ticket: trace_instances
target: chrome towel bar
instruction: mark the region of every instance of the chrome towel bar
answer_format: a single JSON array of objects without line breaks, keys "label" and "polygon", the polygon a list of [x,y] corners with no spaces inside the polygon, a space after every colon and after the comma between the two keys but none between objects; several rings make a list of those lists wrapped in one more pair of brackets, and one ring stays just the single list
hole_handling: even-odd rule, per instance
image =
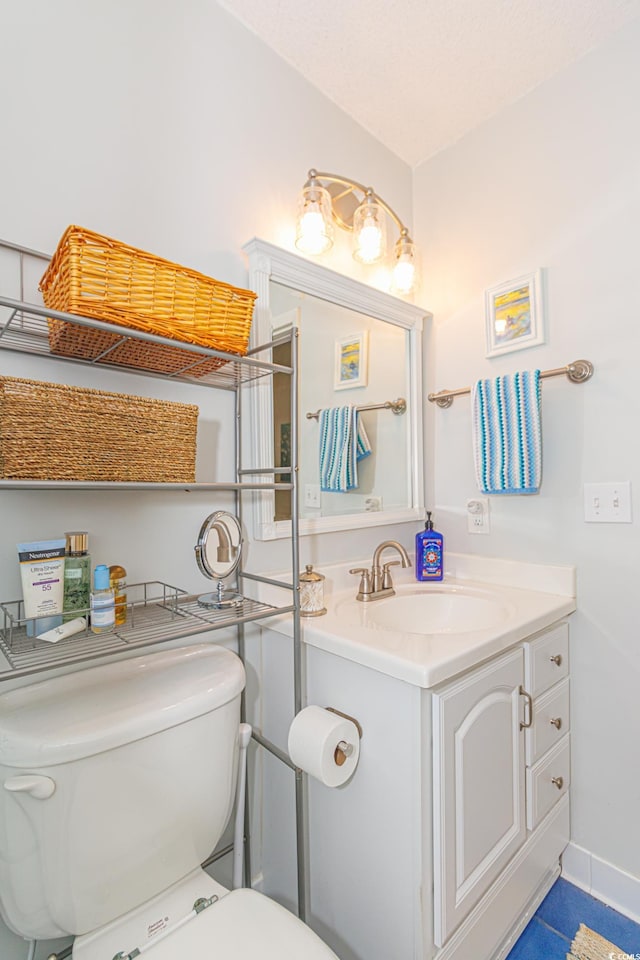
[{"label": "chrome towel bar", "polygon": [[[564,375],[573,383],[582,383],[591,378],[594,371],[593,363],[583,359],[574,361],[566,366],[540,372],[540,378],[547,378]],[[428,394],[428,400],[435,403],[442,408],[447,408],[452,405],[454,397],[471,393],[471,386],[454,390],[443,390],[437,393]]]},{"label": "chrome towel bar", "polygon": [[[359,412],[380,409],[391,409],[393,413],[397,415],[404,414],[407,408],[407,401],[403,398],[399,398],[394,401],[388,401],[376,404],[360,405],[356,408]],[[306,412],[306,419],[319,419],[321,410],[313,412]]]}]

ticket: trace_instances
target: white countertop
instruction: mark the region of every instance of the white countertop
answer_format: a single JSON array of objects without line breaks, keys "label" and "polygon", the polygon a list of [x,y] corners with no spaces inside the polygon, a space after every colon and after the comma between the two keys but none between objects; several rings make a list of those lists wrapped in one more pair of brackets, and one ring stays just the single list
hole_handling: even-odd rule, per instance
[{"label": "white countertop", "polygon": [[[575,569],[459,555],[453,555],[448,562],[444,581],[440,583],[416,583],[413,568],[394,567],[393,574],[396,597],[368,602],[356,601],[357,578],[348,575],[348,567],[362,565],[358,562],[323,568],[320,572],[326,574],[325,601],[327,613],[319,617],[302,618],[302,638],[305,643],[422,688],[431,688],[505,650],[575,611]],[[500,605],[499,623],[479,630],[467,625],[462,632],[429,632],[428,622],[422,628],[419,623],[409,631],[378,624],[380,604],[385,604],[393,623],[392,603],[398,598],[432,591],[450,595],[461,594],[486,599]],[[291,634],[291,618],[278,618],[279,623],[270,622],[268,627]]]}]

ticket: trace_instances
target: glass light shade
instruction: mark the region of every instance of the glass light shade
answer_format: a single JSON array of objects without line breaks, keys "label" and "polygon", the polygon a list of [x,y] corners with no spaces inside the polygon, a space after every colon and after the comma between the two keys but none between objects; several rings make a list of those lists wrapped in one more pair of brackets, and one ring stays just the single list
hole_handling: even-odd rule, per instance
[{"label": "glass light shade", "polygon": [[355,211],[353,219],[354,242],[353,257],[359,262],[365,264],[375,263],[383,259],[386,253],[386,223],[383,209],[372,196],[367,195],[360,204]]},{"label": "glass light shade", "polygon": [[333,225],[331,217],[331,199],[328,191],[317,182],[310,181],[304,187],[299,197],[296,227],[296,237],[295,244],[297,248],[306,253],[313,255],[321,254],[330,248],[333,243]]},{"label": "glass light shade", "polygon": [[393,290],[402,295],[408,295],[416,289],[418,281],[419,268],[417,252],[414,244],[408,236],[402,234],[395,245],[395,261],[393,269]]}]

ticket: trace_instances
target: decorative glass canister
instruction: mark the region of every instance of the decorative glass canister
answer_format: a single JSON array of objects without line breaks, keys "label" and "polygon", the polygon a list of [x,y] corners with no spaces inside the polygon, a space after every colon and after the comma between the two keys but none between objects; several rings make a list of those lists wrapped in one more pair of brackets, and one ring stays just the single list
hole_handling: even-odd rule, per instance
[{"label": "decorative glass canister", "polygon": [[325,577],[314,571],[311,564],[307,564],[304,573],[300,575],[300,615],[303,617],[313,617],[322,615],[327,612],[324,603],[324,585]]}]

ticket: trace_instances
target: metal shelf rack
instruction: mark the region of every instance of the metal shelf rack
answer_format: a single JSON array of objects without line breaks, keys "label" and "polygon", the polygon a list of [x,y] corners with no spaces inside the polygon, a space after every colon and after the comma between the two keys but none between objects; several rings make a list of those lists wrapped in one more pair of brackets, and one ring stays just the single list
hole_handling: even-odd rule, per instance
[{"label": "metal shelf rack", "polygon": [[[275,607],[243,596],[231,608],[217,609],[200,606],[196,595],[190,595],[182,589],[156,580],[127,586],[127,619],[125,624],[104,634],[93,634],[90,628],[54,644],[27,635],[27,625],[32,626],[34,634],[38,632],[38,618],[25,618],[22,600],[0,603],[0,649],[11,669],[0,673],[0,679],[27,676],[47,670],[90,661],[97,658],[167,642],[282,614],[293,612],[295,606]],[[89,610],[77,610],[76,615],[88,617]]]},{"label": "metal shelf rack", "polygon": [[[134,601],[129,626],[109,634],[86,636],[85,650],[81,650],[82,634],[60,642],[44,656],[41,650],[34,653],[33,640],[26,637],[26,626],[18,601],[1,604],[0,651],[11,669],[0,673],[0,680],[35,673],[227,627],[236,627],[239,657],[245,662],[245,623],[287,613],[293,617],[294,715],[302,709],[302,649],[300,629],[298,574],[299,569],[298,420],[298,351],[297,330],[291,334],[291,366],[284,366],[264,359],[284,338],[251,348],[244,358],[180,341],[180,348],[193,356],[182,369],[169,374],[133,368],[110,362],[109,351],[92,361],[55,355],[50,352],[47,317],[57,319],[118,335],[117,346],[130,339],[164,347],[175,347],[177,341],[73,314],[51,310],[42,303],[25,300],[28,272],[35,277],[35,265],[44,268],[51,256],[32,249],[0,240],[0,258],[11,257],[18,270],[1,275],[16,275],[18,296],[9,297],[0,292],[0,350],[13,351],[95,368],[103,367],[127,373],[235,392],[235,478],[226,482],[196,483],[149,483],[18,480],[0,480],[0,489],[43,490],[178,490],[233,491],[236,512],[242,526],[244,491],[291,491],[291,583],[277,581],[237,568],[239,583],[254,582],[276,585],[291,592],[291,603],[279,608],[246,597],[232,613],[199,608],[197,598],[160,583],[156,585],[163,594]],[[242,465],[242,387],[276,372],[290,377],[291,403],[291,467],[249,470]],[[277,746],[255,730],[254,741],[291,768],[295,775],[295,788],[298,914],[305,921],[308,912],[307,823],[304,775]],[[245,882],[251,883],[249,814],[245,809]],[[219,358],[225,362],[216,370],[198,377],[198,366],[212,358]],[[247,715],[243,694],[242,719]],[[143,594],[152,585],[142,584]]]}]

